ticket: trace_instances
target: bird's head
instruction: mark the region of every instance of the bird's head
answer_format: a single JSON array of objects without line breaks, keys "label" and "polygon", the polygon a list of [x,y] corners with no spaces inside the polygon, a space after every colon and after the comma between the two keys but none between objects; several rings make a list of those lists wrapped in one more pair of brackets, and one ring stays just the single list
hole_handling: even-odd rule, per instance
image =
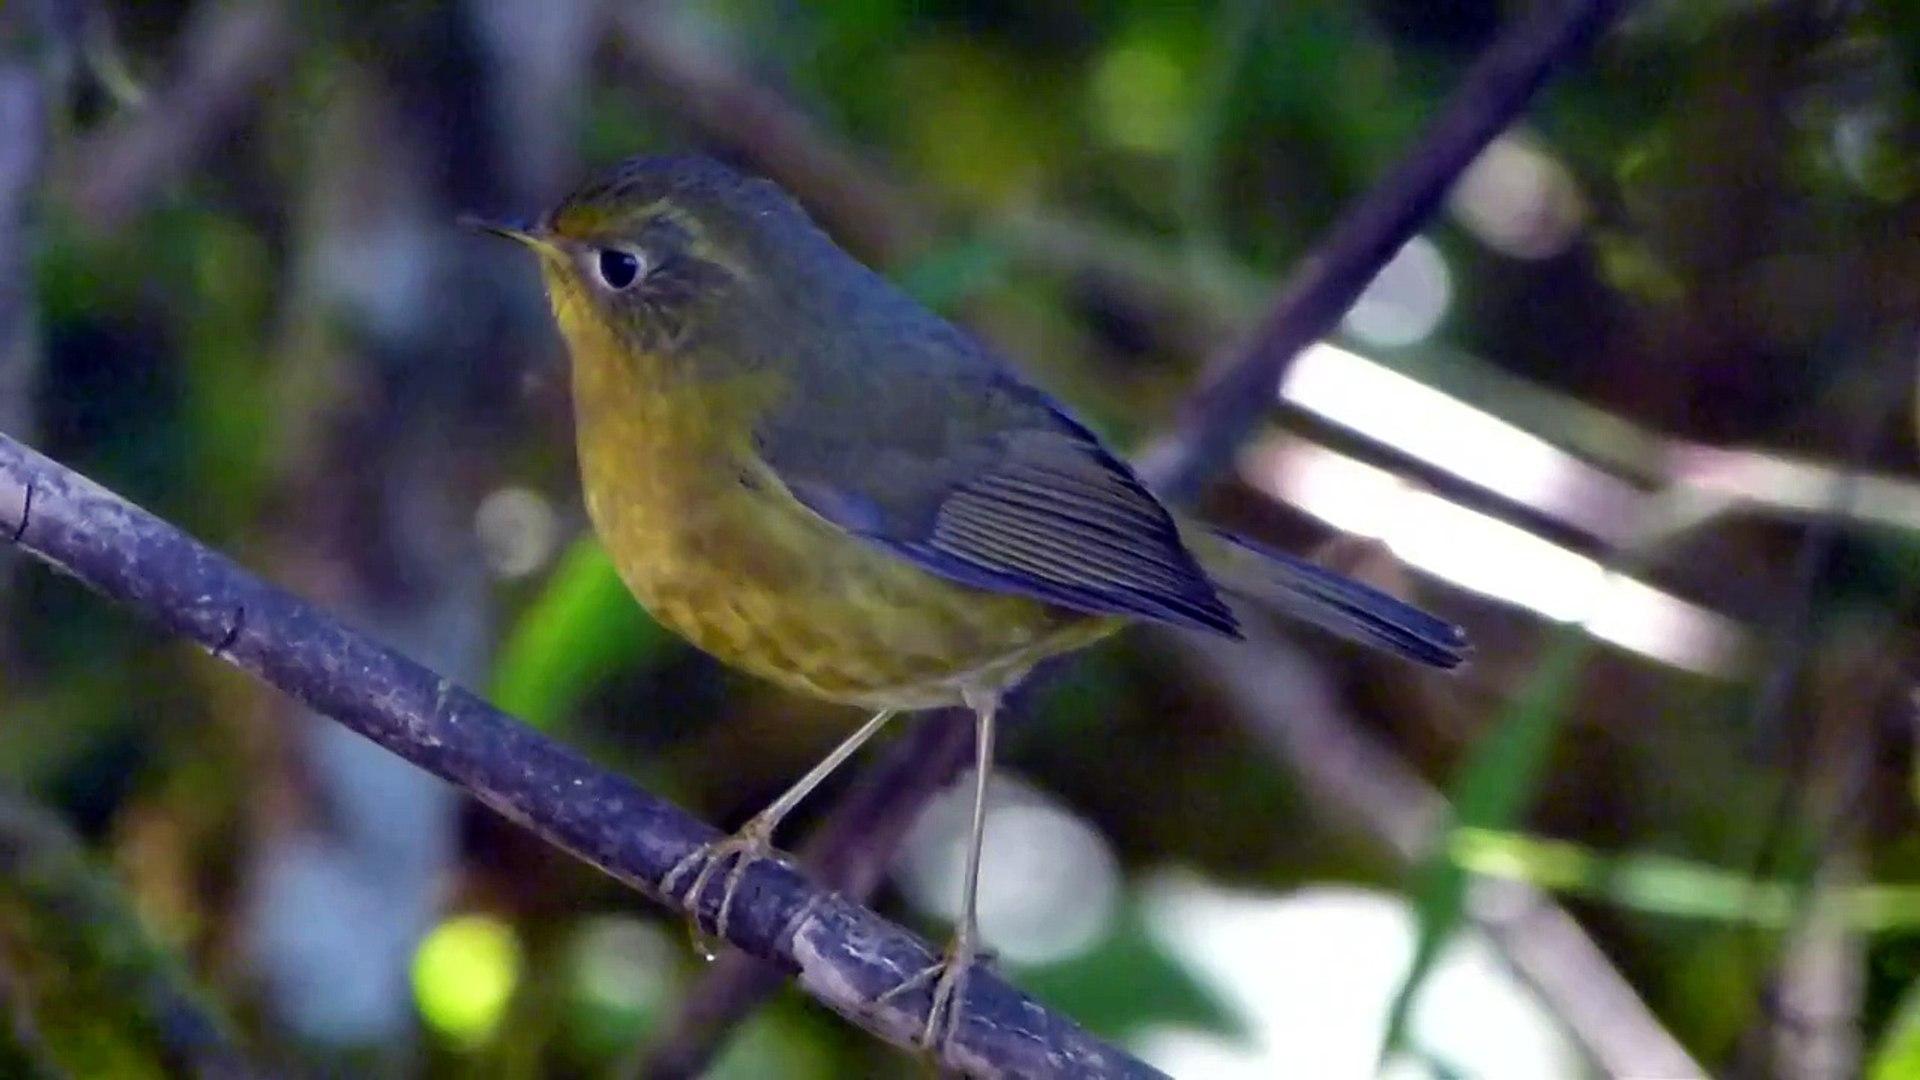
[{"label": "bird's head", "polygon": [[748,319],[775,299],[764,283],[806,278],[805,267],[796,265],[825,240],[796,203],[772,182],[741,175],[710,159],[694,156],[634,157],[591,178],[538,220],[527,223],[472,222],[479,228],[526,244],[538,254],[556,317],[575,352],[612,342],[624,349],[652,355],[673,355],[694,335],[719,323]]}]

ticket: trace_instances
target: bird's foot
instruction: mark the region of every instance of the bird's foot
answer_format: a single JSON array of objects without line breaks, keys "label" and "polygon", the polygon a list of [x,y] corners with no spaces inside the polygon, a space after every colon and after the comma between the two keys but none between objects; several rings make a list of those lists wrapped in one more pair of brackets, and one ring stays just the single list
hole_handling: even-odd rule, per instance
[{"label": "bird's foot", "polygon": [[[659,888],[664,897],[673,902],[678,882],[692,874],[691,881],[678,901],[687,907],[695,948],[710,961],[717,955],[719,943],[727,939],[732,905],[748,867],[763,860],[783,861],[772,845],[770,828],[755,819],[731,836],[703,845],[680,860],[661,878]],[[711,932],[700,923],[700,901],[716,874],[729,864]]]},{"label": "bird's foot", "polygon": [[930,1054],[937,1062],[945,1059],[963,1018],[966,986],[971,970],[986,959],[976,944],[977,931],[964,927],[949,944],[941,960],[911,975],[879,997],[876,1003],[885,1004],[932,983],[932,1000],[924,1025],[917,1040],[922,1051]]}]

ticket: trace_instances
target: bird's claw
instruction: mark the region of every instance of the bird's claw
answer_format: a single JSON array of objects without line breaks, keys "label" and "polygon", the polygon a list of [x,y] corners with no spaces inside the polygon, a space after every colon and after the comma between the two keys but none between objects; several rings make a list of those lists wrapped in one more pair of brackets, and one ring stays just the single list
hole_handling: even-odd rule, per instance
[{"label": "bird's claw", "polygon": [[947,1057],[963,1016],[966,984],[972,969],[987,958],[976,947],[971,934],[961,933],[949,946],[941,960],[914,973],[876,998],[876,1004],[885,1005],[928,984],[933,983],[932,1001],[917,1042],[921,1050],[941,1060]]},{"label": "bird's claw", "polygon": [[677,882],[692,872],[692,879],[678,901],[686,907],[697,947],[711,958],[713,950],[706,942],[709,935],[700,920],[700,900],[721,866],[732,863],[725,877],[720,901],[715,913],[711,937],[723,940],[727,938],[732,904],[748,867],[763,860],[781,861],[766,830],[751,822],[737,833],[701,846],[677,862],[660,880],[659,890],[666,899],[674,902]]}]

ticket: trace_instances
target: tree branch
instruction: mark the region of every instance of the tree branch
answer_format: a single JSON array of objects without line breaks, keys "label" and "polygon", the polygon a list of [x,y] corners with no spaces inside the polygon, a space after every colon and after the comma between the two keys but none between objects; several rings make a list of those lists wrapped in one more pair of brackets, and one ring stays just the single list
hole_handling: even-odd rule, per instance
[{"label": "tree branch", "polygon": [[1330,235],[1303,261],[1264,318],[1242,346],[1220,358],[1180,411],[1174,432],[1141,455],[1140,470],[1167,497],[1186,500],[1230,458],[1239,444],[1271,407],[1274,391],[1287,365],[1302,350],[1330,332],[1377,273],[1435,212],[1460,174],[1498,134],[1515,121],[1550,75],[1571,61],[1619,15],[1628,0],[1563,0],[1539,5],[1530,16],[1507,29],[1474,64],[1418,144],[1339,221]]},{"label": "tree branch", "polygon": [[876,262],[890,263],[924,245],[929,235],[928,222],[906,193],[877,175],[854,150],[833,137],[774,92],[738,76],[712,49],[675,31],[671,4],[623,4],[614,16],[615,38],[623,55],[670,105],[715,139],[746,155],[758,168],[797,194],[848,247]]},{"label": "tree branch", "polygon": [[[152,515],[5,436],[0,436],[0,533],[23,549],[406,759],[465,790],[493,809],[635,889],[664,902],[655,884],[676,863],[719,835],[714,828],[533,731],[470,692],[261,580]],[[859,1026],[894,1044],[908,1047],[921,1029],[932,997],[926,988],[883,1003],[879,997],[938,958],[922,940],[782,865],[760,862],[746,872],[729,921],[731,943],[794,974],[805,991]],[[1154,1077],[1157,1071],[1090,1036],[986,970],[967,982],[963,1021],[942,1063],[958,1072],[981,1077]],[[708,889],[699,906],[703,919],[712,922],[721,889]]]}]

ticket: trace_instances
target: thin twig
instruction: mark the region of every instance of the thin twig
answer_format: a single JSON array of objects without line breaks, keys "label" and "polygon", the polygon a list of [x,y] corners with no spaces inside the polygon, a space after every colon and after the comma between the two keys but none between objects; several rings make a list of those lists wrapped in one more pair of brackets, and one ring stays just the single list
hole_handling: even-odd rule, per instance
[{"label": "thin twig", "polygon": [[[96,590],[210,649],[225,642],[220,657],[463,790],[530,831],[651,897],[682,907],[659,893],[657,882],[678,862],[718,836],[716,830],[624,778],[603,770],[431,671],[254,576],[145,511],[6,437],[0,435],[0,533],[18,534],[17,545]],[[932,994],[926,988],[882,1002],[881,996],[938,958],[924,941],[841,896],[816,887],[791,868],[763,861],[746,871],[728,923],[730,942],[795,974],[803,990],[879,1038],[908,1047],[923,1029]],[[968,979],[961,1025],[942,1054],[942,1065],[968,1075],[988,1077],[1154,1077],[1159,1072],[1090,1035],[985,970]],[[692,904],[710,925],[721,890],[712,888]],[[20,529],[30,490],[33,515]],[[233,634],[238,611],[246,612],[241,630]]]},{"label": "thin twig", "polygon": [[45,148],[46,106],[41,78],[35,64],[27,57],[0,57],[0,430],[25,433],[31,422],[32,389],[39,369],[39,353],[31,292],[29,233],[32,201],[37,193]]},{"label": "thin twig", "polygon": [[[1181,660],[1235,702],[1246,723],[1326,804],[1340,807],[1365,827],[1402,866],[1415,866],[1426,857],[1437,824],[1446,819],[1446,800],[1397,755],[1369,736],[1338,707],[1336,693],[1321,673],[1289,644],[1257,625],[1247,628],[1251,648],[1165,635]],[[1692,1078],[1706,1073],[1662,1025],[1575,919],[1539,890],[1520,882],[1480,880],[1468,892],[1468,916],[1569,1030],[1603,1076]]]},{"label": "thin twig", "polygon": [[1223,356],[1179,412],[1173,434],[1153,445],[1140,460],[1141,471],[1168,497],[1186,499],[1230,460],[1235,449],[1271,407],[1274,390],[1287,365],[1302,350],[1329,333],[1377,273],[1435,212],[1462,171],[1521,114],[1548,77],[1571,62],[1625,7],[1627,0],[1569,0],[1542,6],[1503,33],[1475,63],[1418,144],[1341,219],[1330,235],[1302,262],[1273,306],[1241,347]]},{"label": "thin twig", "polygon": [[58,1065],[14,979],[8,971],[0,967],[0,1075],[30,1080],[61,1080],[66,1074]]},{"label": "thin twig", "polygon": [[[1755,851],[1751,877],[1760,878],[1776,874],[1795,848],[1794,821],[1814,810],[1822,790],[1814,781],[1822,770],[1846,769],[1846,764],[1831,761],[1833,750],[1815,744],[1815,722],[1791,723],[1794,698],[1807,681],[1819,641],[1817,599],[1846,528],[1860,504],[1863,473],[1886,420],[1905,405],[1909,367],[1889,365],[1881,377],[1869,380],[1856,405],[1860,421],[1854,426],[1845,466],[1831,474],[1821,509],[1802,536],[1795,556],[1791,583],[1775,617],[1766,673],[1750,710],[1747,735],[1751,755],[1766,762],[1779,762],[1783,771]],[[1734,1075],[1782,1075],[1778,1054],[1793,1042],[1783,1036],[1793,1028],[1792,1018],[1781,1013],[1782,1004],[1801,996],[1820,996],[1819,989],[1796,988],[1792,982],[1814,970],[1796,962],[1796,946],[1816,947],[1825,930],[1812,906],[1813,889],[1773,964],[1760,981],[1754,1018],[1739,1038]],[[1819,840],[1807,853],[1809,882],[1826,875],[1827,842]],[[1834,829],[1842,828],[1852,807],[1844,804],[1833,807]]]}]

